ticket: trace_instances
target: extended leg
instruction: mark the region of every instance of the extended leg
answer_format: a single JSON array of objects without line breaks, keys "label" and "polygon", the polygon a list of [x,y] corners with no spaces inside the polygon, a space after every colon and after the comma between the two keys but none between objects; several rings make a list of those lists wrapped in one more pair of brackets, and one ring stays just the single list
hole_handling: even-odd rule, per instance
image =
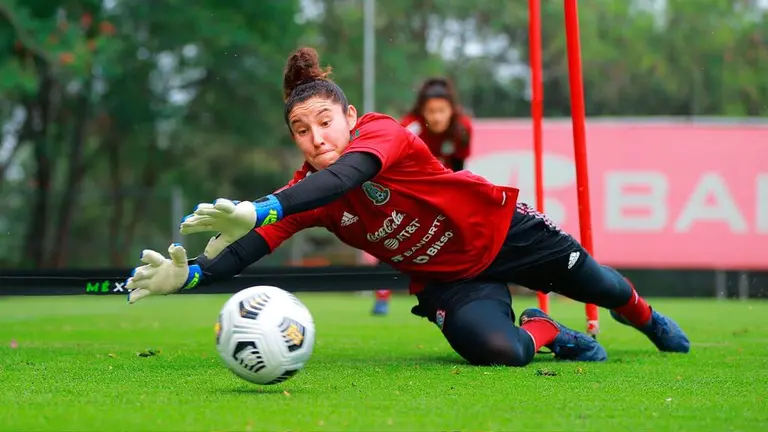
[{"label": "extended leg", "polygon": [[[617,321],[623,324],[636,328],[647,336],[656,346],[660,351],[686,353],[690,351],[690,343],[687,337],[677,323],[650,307],[639,295],[629,281],[625,279],[628,284],[632,287],[632,296],[625,306],[611,310],[611,316]],[[647,306],[651,313],[650,319],[646,320],[636,319],[635,312],[638,304]],[[618,274],[615,270],[609,269],[615,272]]]},{"label": "extended leg", "polygon": [[654,310],[650,306],[635,290],[628,280],[613,268],[599,265],[586,251],[579,247],[569,256],[564,256],[535,266],[521,273],[521,280],[515,281],[534,290],[554,291],[578,301],[595,304],[611,310],[612,316],[620,322],[633,327],[645,334],[661,351],[686,353],[690,351],[690,343],[684,332],[674,321]]}]

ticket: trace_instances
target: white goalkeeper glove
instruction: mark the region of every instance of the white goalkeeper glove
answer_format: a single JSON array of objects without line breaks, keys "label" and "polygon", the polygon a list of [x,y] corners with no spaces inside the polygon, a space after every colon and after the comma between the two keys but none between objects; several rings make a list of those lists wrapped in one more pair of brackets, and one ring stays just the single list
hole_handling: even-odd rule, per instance
[{"label": "white goalkeeper glove", "polygon": [[193,213],[184,218],[180,226],[180,233],[186,235],[204,232],[218,232],[218,235],[210,239],[204,253],[207,258],[213,258],[225,248],[247,234],[257,226],[263,226],[278,221],[282,216],[282,210],[277,199],[271,195],[257,205],[249,201],[233,201],[221,198],[216,200],[213,204],[207,203],[202,203],[198,205]]},{"label": "white goalkeeper glove", "polygon": [[141,261],[147,264],[134,269],[126,284],[126,288],[130,290],[128,296],[128,303],[132,304],[145,297],[153,295],[167,295],[181,290],[195,287],[201,280],[202,272],[198,265],[188,266],[186,250],[181,245],[171,244],[168,250],[170,259],[155,251],[147,249],[142,252]]}]

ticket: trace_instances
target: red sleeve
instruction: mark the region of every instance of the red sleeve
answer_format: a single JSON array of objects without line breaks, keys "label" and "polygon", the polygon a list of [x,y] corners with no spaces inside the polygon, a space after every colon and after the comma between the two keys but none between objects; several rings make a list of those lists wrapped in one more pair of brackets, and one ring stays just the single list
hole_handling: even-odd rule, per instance
[{"label": "red sleeve", "polygon": [[[291,215],[275,223],[254,229],[267,241],[271,251],[273,251],[294,234],[304,229],[317,226],[321,226],[321,216],[322,208]],[[302,180],[312,172],[309,164],[305,163],[302,168],[296,171],[291,181],[286,185],[274,192],[276,193],[293,185]]]},{"label": "red sleeve", "polygon": [[267,241],[271,251],[273,251],[297,232],[304,230],[304,229],[321,225],[321,218],[320,213],[322,209],[314,210],[291,215],[275,223],[254,229]]},{"label": "red sleeve", "polygon": [[381,171],[383,171],[397,161],[401,156],[405,154],[413,138],[406,130],[393,119],[388,117],[382,117],[373,119],[362,124],[352,135],[353,139],[347,148],[345,152],[353,152],[358,151],[371,153],[379,159],[382,165]]},{"label": "red sleeve", "polygon": [[471,153],[473,129],[471,118],[467,116],[461,116],[459,121],[461,125],[460,136],[457,137],[457,145],[453,157],[460,160],[465,160],[469,157]]}]

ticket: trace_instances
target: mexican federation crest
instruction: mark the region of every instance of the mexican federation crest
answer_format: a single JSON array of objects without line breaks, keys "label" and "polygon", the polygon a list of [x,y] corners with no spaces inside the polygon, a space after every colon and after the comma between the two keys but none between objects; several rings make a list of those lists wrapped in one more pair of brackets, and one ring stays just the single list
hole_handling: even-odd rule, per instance
[{"label": "mexican federation crest", "polygon": [[362,184],[362,188],[366,195],[375,205],[379,206],[387,203],[390,198],[390,190],[382,185],[369,181]]}]

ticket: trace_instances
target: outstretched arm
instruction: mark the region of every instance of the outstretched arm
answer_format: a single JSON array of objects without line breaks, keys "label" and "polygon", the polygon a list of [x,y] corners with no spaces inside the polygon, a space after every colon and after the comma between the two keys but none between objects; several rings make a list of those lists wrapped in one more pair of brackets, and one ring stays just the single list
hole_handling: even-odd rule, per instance
[{"label": "outstretched arm", "polygon": [[202,203],[182,222],[180,232],[185,235],[203,232],[222,232],[220,243],[227,245],[246,234],[250,230],[256,227],[265,227],[292,215],[300,215],[312,210],[321,208],[342,196],[347,192],[373,178],[405,156],[416,137],[401,126],[390,117],[378,115],[363,124],[355,131],[354,139],[341,157],[329,167],[307,176],[283,190],[266,196],[256,201],[235,202],[221,198],[213,203]]},{"label": "outstretched arm", "polygon": [[[284,241],[300,230],[320,224],[318,211],[311,211],[289,217],[277,223],[255,230],[249,229],[235,241],[222,245],[222,239],[218,236],[211,239],[205,253],[192,260],[187,260],[186,252],[181,245],[173,244],[169,247],[169,259],[154,250],[144,250],[141,260],[145,265],[135,268],[127,281],[126,286],[129,290],[128,302],[133,303],[147,296],[171,294],[183,289],[189,289],[229,279],[241,273],[246,267],[259,260],[276,248]],[[215,249],[217,253],[210,253]]]},{"label": "outstretched arm", "polygon": [[262,198],[253,202],[258,216],[257,222],[265,220],[268,216],[270,210],[276,210],[280,218],[321,207],[332,202],[351,190],[374,178],[381,169],[381,162],[379,158],[369,152],[351,152],[343,155],[333,164],[327,168],[311,175],[294,185],[274,194]]},{"label": "outstretched arm", "polygon": [[129,290],[128,301],[131,304],[147,296],[171,294],[183,289],[189,289],[232,278],[240,273],[248,266],[257,261],[270,252],[270,248],[265,238],[255,231],[251,232],[228,246],[213,258],[207,258],[204,253],[192,260],[187,260],[186,250],[180,244],[172,244],[168,249],[169,259],[154,250],[143,250],[141,260],[145,265],[135,268],[126,282],[126,286]]},{"label": "outstretched arm", "polygon": [[[381,169],[381,159],[369,152],[355,151],[342,155],[337,162],[327,168],[312,174],[286,188],[252,202],[247,201],[241,202],[220,199],[213,203],[200,203],[193,213],[184,218],[179,229],[183,235],[212,231],[221,233],[212,246],[208,245],[211,250],[220,250],[229,245],[255,228],[268,226],[293,215],[298,216],[322,207],[339,198],[352,189],[375,177]],[[215,256],[217,253],[206,253],[207,256]]]},{"label": "outstretched arm", "polygon": [[258,261],[271,252],[270,247],[262,235],[253,230],[228,246],[213,258],[208,258],[203,253],[189,263],[190,266],[198,265],[201,273],[201,280],[199,285],[205,285],[229,279],[239,274],[250,265]]}]

